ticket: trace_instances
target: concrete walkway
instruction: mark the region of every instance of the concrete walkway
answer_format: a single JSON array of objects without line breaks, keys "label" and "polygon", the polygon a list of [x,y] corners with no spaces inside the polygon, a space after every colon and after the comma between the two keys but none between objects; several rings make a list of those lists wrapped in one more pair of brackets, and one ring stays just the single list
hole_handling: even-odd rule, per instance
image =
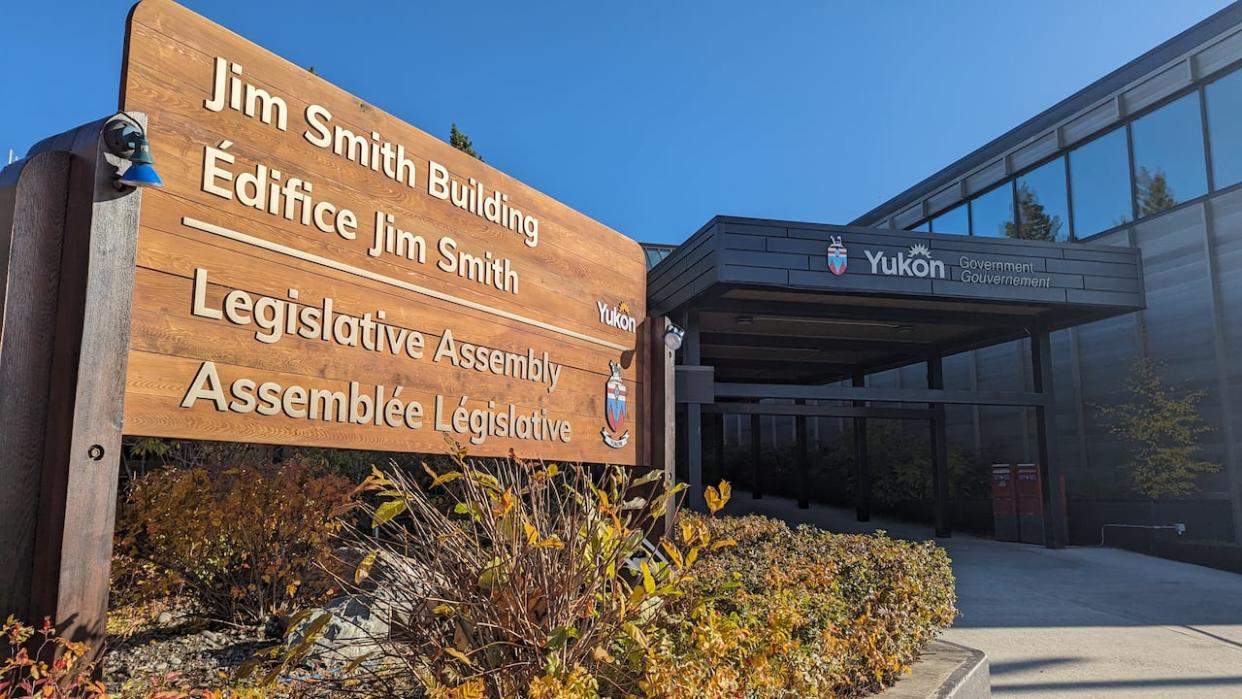
[{"label": "concrete walkway", "polygon": [[[1035,546],[997,542],[966,535],[939,540],[953,558],[961,615],[944,639],[986,651],[990,662],[995,697],[1048,698],[1070,697],[1181,698],[1242,698],[1242,576],[1114,549],[1076,548],[1054,551]],[[781,518],[791,523],[808,522],[832,531],[867,532],[880,528],[899,538],[930,539],[930,527],[877,519],[866,525],[855,521],[852,512],[819,506],[799,511],[794,501],[770,497],[755,501],[746,492],[737,492],[729,507],[729,513],[755,512]]]}]

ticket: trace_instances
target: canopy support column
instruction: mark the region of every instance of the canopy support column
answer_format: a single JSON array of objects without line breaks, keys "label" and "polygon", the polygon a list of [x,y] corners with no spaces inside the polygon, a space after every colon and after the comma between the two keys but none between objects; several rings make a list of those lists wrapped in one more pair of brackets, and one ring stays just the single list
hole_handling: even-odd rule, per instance
[{"label": "canopy support column", "polygon": [[[700,403],[686,403],[686,419],[687,471],[689,486],[687,502],[691,509],[703,510],[704,504],[702,412]],[[683,363],[689,366],[698,366],[701,361],[701,350],[698,311],[687,311],[684,318],[683,326],[685,333],[683,340]]]},{"label": "canopy support column", "polygon": [[762,452],[761,446],[762,440],[761,414],[755,413],[750,415],[750,447],[752,470],[752,499],[762,499],[763,492],[761,456]]},{"label": "canopy support column", "polygon": [[1055,442],[1049,433],[1055,426],[1055,398],[1052,376],[1050,333],[1043,327],[1031,331],[1031,353],[1033,389],[1046,399],[1035,407],[1037,431],[1036,442],[1039,465],[1043,505],[1045,516],[1045,543],[1048,548],[1059,549],[1067,545],[1068,529],[1064,483]]},{"label": "canopy support column", "polygon": [[[947,516],[948,498],[948,460],[945,412],[943,404],[930,402],[929,407],[935,412],[930,422],[930,443],[932,456],[933,518],[935,536],[939,538],[952,536]],[[944,388],[942,355],[937,353],[928,358],[927,365],[927,381],[929,389],[939,390]]]},{"label": "canopy support column", "polygon": [[[863,417],[855,417],[853,421],[853,429],[855,468],[855,497],[856,517],[858,522],[869,522],[871,518],[870,510],[871,496],[871,489],[867,442],[867,420]],[[865,387],[865,373],[857,370],[853,373],[852,382],[854,387]],[[853,406],[857,408],[865,408],[866,401],[853,401]]]},{"label": "canopy support column", "polygon": [[[809,509],[809,493],[810,485],[809,478],[810,460],[807,421],[806,415],[797,415],[795,418],[796,444],[798,468],[798,509]],[[804,405],[806,400],[798,400],[797,404]]]}]

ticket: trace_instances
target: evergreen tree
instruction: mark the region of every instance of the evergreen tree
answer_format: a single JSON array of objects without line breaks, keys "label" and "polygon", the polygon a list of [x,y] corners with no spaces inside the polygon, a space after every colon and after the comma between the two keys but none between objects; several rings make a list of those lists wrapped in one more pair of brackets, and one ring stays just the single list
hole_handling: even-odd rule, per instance
[{"label": "evergreen tree", "polygon": [[451,146],[481,161],[485,161],[474,149],[473,145],[469,137],[465,134],[453,123],[451,126],[450,138],[449,142]]},{"label": "evergreen tree", "polygon": [[1168,183],[1165,173],[1159,167],[1153,175],[1145,166],[1140,166],[1136,174],[1136,181],[1139,199],[1140,216],[1145,216],[1169,209],[1177,204],[1175,195]]},{"label": "evergreen tree", "polygon": [[1158,372],[1159,364],[1150,358],[1142,357],[1134,363],[1127,385],[1129,400],[1118,405],[1101,407],[1100,411],[1109,422],[1109,431],[1123,441],[1131,454],[1131,475],[1136,492],[1152,499],[1169,496],[1187,495],[1196,491],[1196,476],[1220,471],[1220,464],[1195,458],[1199,448],[1197,436],[1211,430],[1198,413],[1197,406],[1206,393],[1202,391],[1189,392],[1179,397],[1163,384]]},{"label": "evergreen tree", "polygon": [[1062,226],[1061,216],[1048,214],[1029,184],[1023,183],[1018,188],[1018,221],[1004,223],[1006,237],[1035,240],[1055,241]]}]

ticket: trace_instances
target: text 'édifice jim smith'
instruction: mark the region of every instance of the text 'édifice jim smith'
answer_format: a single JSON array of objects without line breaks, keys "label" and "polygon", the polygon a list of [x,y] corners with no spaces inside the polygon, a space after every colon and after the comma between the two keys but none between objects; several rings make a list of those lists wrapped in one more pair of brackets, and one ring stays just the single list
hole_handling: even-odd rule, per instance
[{"label": "text '\u00e9difice jim smith'", "polygon": [[[201,188],[205,192],[352,242],[358,238],[359,217],[354,211],[317,196],[313,182],[258,162],[239,167],[232,140],[225,139],[214,145],[205,145]],[[423,235],[400,228],[394,214],[378,210],[366,218],[373,222],[367,256],[393,256],[426,265],[430,248],[435,250],[434,268],[468,281],[513,294],[519,294],[519,275],[512,261],[487,250],[465,250],[449,235],[441,235],[432,246]],[[410,188],[419,190],[418,164],[406,154],[406,147],[383,139],[379,132],[358,133],[335,122],[329,109],[312,102],[302,111],[306,127],[301,134],[306,142]],[[535,248],[539,242],[539,219],[514,206],[507,194],[474,179],[454,176],[447,167],[429,158],[426,165],[425,194],[519,235],[526,247]],[[246,81],[242,66],[219,56],[215,58],[210,96],[202,102],[205,109],[214,112],[234,111],[281,131],[289,131],[288,101]]]}]

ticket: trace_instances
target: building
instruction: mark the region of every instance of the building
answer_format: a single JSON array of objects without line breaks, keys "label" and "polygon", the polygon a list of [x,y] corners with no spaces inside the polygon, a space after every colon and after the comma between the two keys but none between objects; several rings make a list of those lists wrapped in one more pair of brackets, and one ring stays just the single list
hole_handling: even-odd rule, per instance
[{"label": "building", "polygon": [[[649,245],[649,304],[709,336],[683,362],[714,374],[715,385],[745,381],[821,387],[769,396],[762,391],[685,404],[686,462],[699,460],[709,481],[722,470],[744,486],[754,486],[739,465],[762,460],[761,489],[812,499],[888,509],[909,517],[930,519],[941,508],[939,526],[989,531],[993,521],[988,470],[991,463],[1042,463],[1045,513],[1064,505],[1069,543],[1098,544],[1104,524],[1185,525],[1185,535],[1150,529],[1109,529],[1108,542],[1210,563],[1223,556],[1242,557],[1242,367],[1242,172],[1242,3],[1235,3],[983,146],[843,227],[717,219],[674,251]],[[1128,369],[1142,355],[1158,360],[1166,384],[1204,393],[1198,409],[1213,431],[1200,436],[1201,455],[1222,468],[1198,478],[1196,493],[1152,499],[1134,491],[1127,449],[1111,435],[1099,409],[1125,400]],[[947,391],[975,392],[987,400],[929,403],[943,414],[944,457],[907,497],[878,489],[900,490],[911,469],[888,466],[864,503],[844,445],[862,422],[842,406],[862,407],[885,391],[906,400],[940,385]],[[867,272],[898,270],[893,246],[879,267],[872,262],[885,246],[923,244],[905,257],[928,251],[950,264],[946,280],[899,289],[881,284]],[[799,323],[854,322],[816,333],[781,331],[779,341],[758,340],[759,317],[811,303],[834,309]],[[902,422],[877,428],[895,444],[911,434],[925,438],[923,449],[887,449],[889,459],[935,462],[936,438],[896,411],[888,414]],[[1028,308],[1044,303],[1026,334],[1006,332],[987,314],[1007,304]],[[744,399],[774,406],[800,400],[803,408],[700,419],[695,414],[719,415],[719,403]],[[986,279],[1022,278],[1009,284],[976,283],[977,299],[964,304],[949,286],[965,273]],[[998,398],[997,394],[1052,393],[1045,408]],[[696,318],[732,313],[734,328],[695,328]],[[849,273],[834,275],[831,244],[846,248]],[[861,292],[873,293],[863,311],[832,315],[845,299],[856,306]],[[1048,331],[1048,378],[1039,373],[1041,331]],[[710,238],[717,247],[695,259],[689,247]],[[1108,250],[1138,255],[1136,278],[1129,277],[1125,258]],[[878,349],[869,339],[913,350],[905,355]],[[1009,254],[1048,256],[1022,268]],[[692,392],[703,387],[688,368],[681,383]],[[981,267],[970,271],[955,263],[970,254]],[[914,410],[907,403],[889,402],[887,410]],[[853,288],[841,284],[862,268]],[[882,318],[896,318],[887,329],[875,325]],[[794,232],[810,245],[790,245]],[[848,394],[846,383],[869,392]],[[1234,542],[1229,551],[1208,542]]]}]

